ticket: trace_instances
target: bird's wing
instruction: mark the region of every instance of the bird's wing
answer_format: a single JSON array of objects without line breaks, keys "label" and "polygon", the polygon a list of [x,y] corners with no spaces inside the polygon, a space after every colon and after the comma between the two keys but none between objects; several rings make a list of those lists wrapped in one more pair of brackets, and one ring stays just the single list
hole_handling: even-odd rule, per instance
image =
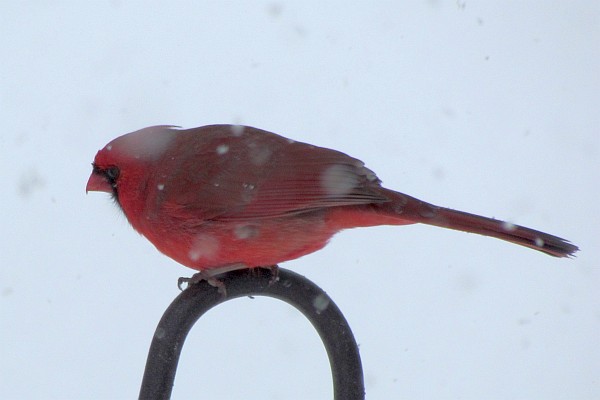
[{"label": "bird's wing", "polygon": [[204,220],[248,220],[286,216],[328,207],[386,202],[390,200],[380,192],[380,180],[361,161],[337,151],[292,141],[275,134],[245,126],[242,132],[231,134],[231,125],[218,125],[183,131],[188,137],[180,140],[175,151],[181,158],[179,166],[169,180],[170,191],[165,189],[163,207],[199,217]]}]

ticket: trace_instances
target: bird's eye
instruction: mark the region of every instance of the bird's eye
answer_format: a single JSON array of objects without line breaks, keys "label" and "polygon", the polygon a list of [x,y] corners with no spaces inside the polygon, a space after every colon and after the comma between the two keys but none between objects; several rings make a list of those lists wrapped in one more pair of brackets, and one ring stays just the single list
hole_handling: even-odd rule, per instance
[{"label": "bird's eye", "polygon": [[109,167],[104,171],[107,178],[112,182],[113,182],[117,179],[119,175],[119,171],[118,167]]}]

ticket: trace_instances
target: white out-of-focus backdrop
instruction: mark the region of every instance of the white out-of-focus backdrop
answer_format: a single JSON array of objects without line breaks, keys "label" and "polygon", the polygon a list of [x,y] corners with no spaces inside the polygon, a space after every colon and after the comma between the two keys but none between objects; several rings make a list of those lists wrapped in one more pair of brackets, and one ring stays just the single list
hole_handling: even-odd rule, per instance
[{"label": "white out-of-focus backdrop", "polygon": [[[213,123],[242,123],[270,130],[298,140],[339,149],[365,161],[381,178],[386,186],[443,206],[505,219],[571,239],[583,249],[575,259],[557,259],[497,240],[425,226],[382,227],[342,232],[323,251],[283,264],[322,285],[343,310],[361,347],[368,399],[585,399],[600,398],[600,111],[600,3],[591,1],[517,1],[321,2],[313,1],[165,2],[113,0],[109,1],[5,1],[0,4],[0,179],[3,188],[0,232],[0,397],[5,399],[130,398],[137,396],[150,339],[161,314],[178,292],[175,279],[193,272],[158,253],[151,244],[134,232],[105,194],[84,195],[94,153],[115,136],[153,124],[173,124],[188,128]],[[329,399],[332,392],[326,355],[315,332],[299,313],[274,299],[238,299],[209,312],[195,327],[184,349],[173,393],[174,398],[241,399]]]}]

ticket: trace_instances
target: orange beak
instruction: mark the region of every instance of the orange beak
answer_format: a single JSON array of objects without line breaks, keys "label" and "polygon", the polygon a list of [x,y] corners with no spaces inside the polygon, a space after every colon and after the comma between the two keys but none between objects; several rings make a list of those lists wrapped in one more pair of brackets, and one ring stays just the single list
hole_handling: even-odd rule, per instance
[{"label": "orange beak", "polygon": [[92,173],[88,180],[86,187],[86,195],[90,191],[95,191],[111,193],[113,192],[113,188],[107,179],[103,175],[93,172]]}]

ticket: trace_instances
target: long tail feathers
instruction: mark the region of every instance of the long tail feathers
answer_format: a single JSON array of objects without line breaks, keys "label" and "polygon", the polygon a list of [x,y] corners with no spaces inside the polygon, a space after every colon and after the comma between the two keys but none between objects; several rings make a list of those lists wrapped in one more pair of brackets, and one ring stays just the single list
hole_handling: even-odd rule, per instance
[{"label": "long tail feathers", "polygon": [[390,198],[391,202],[386,204],[387,216],[394,212],[401,223],[421,223],[494,237],[500,239],[537,250],[555,257],[571,257],[579,250],[577,246],[562,238],[539,231],[503,221],[446,208],[438,207],[409,196],[396,192],[386,190],[385,194]]},{"label": "long tail feathers", "polygon": [[572,257],[579,249],[577,246],[562,238],[539,231],[503,221],[445,208],[434,208],[432,210],[432,216],[428,218],[424,217],[420,222],[427,224],[489,236],[507,241],[534,249],[556,257]]}]

